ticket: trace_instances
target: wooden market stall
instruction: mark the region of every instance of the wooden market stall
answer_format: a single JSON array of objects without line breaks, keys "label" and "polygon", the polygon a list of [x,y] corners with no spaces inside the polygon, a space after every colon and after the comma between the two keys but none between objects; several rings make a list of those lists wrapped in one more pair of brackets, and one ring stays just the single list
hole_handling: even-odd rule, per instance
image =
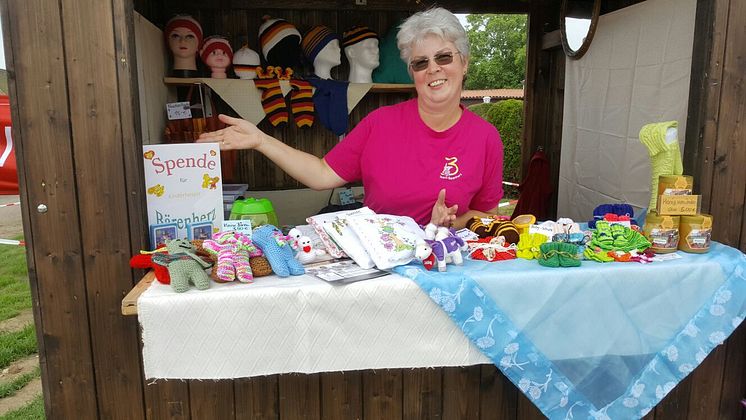
[{"label": "wooden market stall", "polygon": [[[341,28],[360,21],[383,32],[399,19],[430,5],[431,1],[287,1],[222,0],[214,2],[137,0],[79,1],[5,0],[1,4],[24,225],[46,409],[48,418],[155,418],[248,418],[411,419],[542,418],[537,408],[492,365],[450,368],[293,374],[220,381],[144,381],[137,318],[120,315],[121,300],[141,278],[128,267],[128,256],[147,246],[147,237],[133,18],[135,12],[160,25],[179,10],[198,16],[208,34],[218,28],[235,42],[244,37],[253,42],[254,23],[266,12],[305,25],[334,22]],[[698,0],[685,151],[685,172],[696,176],[704,210],[716,217],[713,239],[746,251],[746,135],[743,130],[746,105],[746,4],[738,0]],[[529,26],[523,154],[525,164],[539,145],[551,155],[553,180],[559,173],[565,59],[558,36],[559,2],[547,0],[502,0],[491,2],[456,0],[437,2],[457,13],[527,13]],[[746,395],[746,326],[742,325],[723,345],[718,347],[646,417],[660,419],[744,418],[739,400]],[[239,157],[238,175],[253,188],[281,189],[298,187],[295,182],[273,168],[264,158],[247,152]],[[318,129],[303,135],[290,130],[282,135],[290,143],[321,156],[337,139]],[[352,114],[352,124],[376,106],[401,100],[408,93],[371,93]],[[603,0],[602,14],[640,2],[634,0]]]}]

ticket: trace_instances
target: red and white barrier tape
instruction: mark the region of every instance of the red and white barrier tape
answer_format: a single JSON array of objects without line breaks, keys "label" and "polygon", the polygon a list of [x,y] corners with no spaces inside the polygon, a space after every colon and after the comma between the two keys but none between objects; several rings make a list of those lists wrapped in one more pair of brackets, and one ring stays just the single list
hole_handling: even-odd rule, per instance
[{"label": "red and white barrier tape", "polygon": [[22,203],[18,202],[16,202],[14,203],[0,204],[0,208],[5,207],[18,206]]},{"label": "red and white barrier tape", "polygon": [[519,187],[520,185],[521,184],[506,181],[502,181],[503,184],[511,186]]},{"label": "red and white barrier tape", "polygon": [[0,245],[5,244],[5,245],[24,246],[25,248],[25,241],[14,240],[4,239],[0,239]]}]

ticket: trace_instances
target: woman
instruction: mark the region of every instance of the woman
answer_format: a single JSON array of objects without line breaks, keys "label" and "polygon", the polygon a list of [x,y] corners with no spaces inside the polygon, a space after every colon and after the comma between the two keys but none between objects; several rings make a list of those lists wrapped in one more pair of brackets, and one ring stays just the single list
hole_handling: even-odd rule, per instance
[{"label": "woman", "polygon": [[220,115],[221,120],[230,125],[225,129],[203,134],[198,142],[220,142],[221,150],[242,149],[248,148],[258,150],[298,181],[316,190],[338,187],[350,182],[362,180],[365,190],[365,204],[376,212],[411,216],[419,223],[432,223],[460,228],[472,217],[494,214],[502,194],[502,173],[503,149],[499,134],[494,127],[460,105],[460,95],[468,66],[469,46],[465,31],[455,16],[445,9],[435,8],[413,15],[403,23],[397,37],[402,59],[408,64],[417,92],[417,98],[395,105],[380,108],[371,113],[323,158],[301,152],[263,133],[254,125],[243,120]]}]

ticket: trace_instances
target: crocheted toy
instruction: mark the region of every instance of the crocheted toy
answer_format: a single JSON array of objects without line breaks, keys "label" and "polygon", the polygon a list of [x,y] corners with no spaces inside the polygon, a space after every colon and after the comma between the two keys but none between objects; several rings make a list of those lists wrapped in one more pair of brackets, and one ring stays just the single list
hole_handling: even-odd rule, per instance
[{"label": "crocheted toy", "polygon": [[204,240],[203,248],[217,257],[217,277],[219,282],[229,282],[235,280],[244,283],[249,283],[253,282],[253,274],[250,266],[249,259],[252,256],[259,256],[263,254],[256,248],[249,237],[244,234],[230,231],[215,233],[212,240]]},{"label": "crocheted toy", "polygon": [[550,267],[576,267],[581,265],[578,253],[578,247],[575,245],[567,243],[555,242],[550,242],[540,245],[540,254],[538,259],[539,265]]},{"label": "crocheted toy", "polygon": [[458,265],[463,264],[462,250],[466,250],[467,246],[463,240],[448,229],[444,227],[436,227],[432,224],[428,224],[425,230],[426,239],[418,241],[415,250],[415,257],[421,260],[425,268],[429,270],[437,263],[438,271],[442,272],[446,270],[446,263],[452,263]]},{"label": "crocheted toy", "polygon": [[305,273],[305,269],[299,261],[295,259],[291,243],[292,238],[285,235],[276,227],[272,225],[264,225],[254,229],[252,236],[252,240],[263,252],[274,272],[281,277],[286,277],[290,275],[301,275]]},{"label": "crocheted toy", "polygon": [[[140,251],[140,254],[133,256],[130,260],[130,265],[132,268],[145,269],[152,269],[155,275],[157,281],[163,284],[170,284],[171,282],[170,276],[167,267],[153,263],[152,258],[154,253],[167,253],[166,248],[161,243],[161,247],[153,251]],[[207,262],[212,261],[211,256],[202,249],[202,240],[192,240],[191,242],[195,247],[197,255]]]},{"label": "crocheted toy", "polygon": [[152,260],[154,253],[142,253],[131,257],[129,264],[131,268],[146,269],[152,269],[155,275],[157,281],[163,284],[170,284],[171,281],[170,276],[166,267],[158,264],[154,264]]},{"label": "crocheted toy", "polygon": [[326,253],[325,251],[318,249],[313,248],[312,242],[309,236],[300,236],[298,240],[298,248],[297,252],[295,256],[297,260],[303,264],[309,264],[320,260],[320,257],[323,257]]},{"label": "crocheted toy", "polygon": [[262,256],[252,257],[249,260],[250,266],[253,273],[254,277],[260,277],[267,276],[272,274],[272,270],[270,265],[266,257]]},{"label": "crocheted toy", "polygon": [[209,278],[204,270],[212,266],[212,264],[205,261],[196,254],[196,249],[188,240],[182,239],[175,239],[166,242],[166,248],[169,253],[155,253],[152,258],[153,263],[167,267],[171,280],[171,286],[175,292],[181,293],[188,290],[190,281],[194,284],[197,289],[202,290],[209,288],[210,283]]}]

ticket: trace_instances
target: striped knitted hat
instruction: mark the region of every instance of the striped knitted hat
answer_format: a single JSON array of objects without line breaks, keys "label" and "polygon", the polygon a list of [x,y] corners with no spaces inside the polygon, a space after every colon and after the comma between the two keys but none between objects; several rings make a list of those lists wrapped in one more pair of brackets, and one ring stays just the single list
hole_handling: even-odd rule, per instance
[{"label": "striped knitted hat", "polygon": [[301,42],[301,46],[304,54],[308,59],[310,63],[313,63],[316,57],[323,48],[334,39],[340,40],[340,36],[330,30],[331,29],[323,25],[317,25],[310,29],[306,34]]},{"label": "striped knitted hat", "polygon": [[282,40],[287,37],[296,36],[299,42],[302,37],[295,26],[283,19],[273,19],[268,16],[263,17],[264,21],[259,29],[259,42],[263,56],[266,60],[270,51],[270,50]]},{"label": "striped knitted hat", "polygon": [[229,58],[232,62],[233,55],[233,51],[228,40],[226,38],[218,36],[212,36],[205,39],[204,43],[200,51],[200,56],[203,62],[205,62],[210,53],[215,50],[219,49],[223,51]]},{"label": "striped knitted hat", "polygon": [[203,32],[200,24],[192,17],[188,15],[176,15],[168,21],[164,30],[164,36],[167,42],[172,31],[177,28],[182,27],[186,28],[190,30],[196,35],[198,43],[197,42],[198,47],[202,43],[203,39]]},{"label": "striped knitted hat", "polygon": [[355,26],[346,31],[343,33],[342,44],[343,48],[353,45],[366,39],[374,39],[379,40],[379,35],[366,26]]}]

